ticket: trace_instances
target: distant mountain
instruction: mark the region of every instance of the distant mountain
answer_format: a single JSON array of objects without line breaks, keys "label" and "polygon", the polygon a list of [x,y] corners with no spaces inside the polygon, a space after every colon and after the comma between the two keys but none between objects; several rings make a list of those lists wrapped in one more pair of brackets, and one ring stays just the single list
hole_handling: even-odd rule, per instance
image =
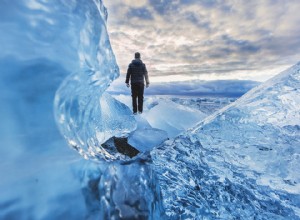
[{"label": "distant mountain", "polygon": [[[173,95],[180,96],[178,95],[193,96],[210,96],[233,97],[239,97],[254,87],[260,84],[259,82],[247,80],[226,80],[204,81],[197,80],[195,81],[169,82],[165,83],[151,83],[149,88],[145,92],[146,95]],[[107,90],[113,94],[130,94],[130,90],[126,88],[124,83],[116,82],[113,86]]]}]

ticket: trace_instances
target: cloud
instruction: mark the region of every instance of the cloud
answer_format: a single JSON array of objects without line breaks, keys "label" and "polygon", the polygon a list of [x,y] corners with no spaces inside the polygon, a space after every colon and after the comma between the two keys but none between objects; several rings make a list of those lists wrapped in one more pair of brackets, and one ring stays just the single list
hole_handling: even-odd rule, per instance
[{"label": "cloud", "polygon": [[151,12],[146,8],[141,7],[139,8],[131,8],[128,13],[127,15],[130,17],[135,17],[145,20],[152,20],[153,18]]},{"label": "cloud", "polygon": [[265,80],[281,70],[299,61],[300,53],[300,2],[296,0],[287,1],[283,0],[224,1],[214,0],[152,0],[134,4],[135,1],[125,1],[117,0],[108,2],[109,21],[108,26],[112,46],[122,73],[125,73],[135,51],[140,51],[152,77],[169,77],[173,75],[206,76],[206,80],[211,80],[218,76],[223,79],[227,76],[230,80],[235,75],[236,79],[245,78],[259,80]]},{"label": "cloud", "polygon": [[146,5],[148,1],[146,0],[138,0],[140,1],[132,0],[123,0],[120,2],[124,2],[123,3],[132,7],[138,7],[136,8],[142,7]]}]

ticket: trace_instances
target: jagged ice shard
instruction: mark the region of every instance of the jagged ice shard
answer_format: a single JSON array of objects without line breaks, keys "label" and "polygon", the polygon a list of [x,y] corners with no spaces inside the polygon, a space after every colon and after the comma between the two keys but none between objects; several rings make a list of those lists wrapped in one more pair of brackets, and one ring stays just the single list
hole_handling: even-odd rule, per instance
[{"label": "jagged ice shard", "polygon": [[194,128],[174,139],[167,142],[151,152],[154,166],[158,174],[166,209],[167,215],[176,218],[179,212],[183,218],[198,219],[300,219],[300,176],[299,172],[300,158],[300,63],[294,66],[270,80],[253,89],[234,103],[211,115]]}]

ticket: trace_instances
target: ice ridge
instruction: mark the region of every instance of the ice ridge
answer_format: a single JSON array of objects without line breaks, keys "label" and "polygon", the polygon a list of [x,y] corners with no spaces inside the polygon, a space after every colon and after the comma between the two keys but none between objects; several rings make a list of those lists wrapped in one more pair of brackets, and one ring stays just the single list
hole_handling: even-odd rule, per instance
[{"label": "ice ridge", "polygon": [[300,132],[299,128],[300,84],[300,66],[297,64],[272,79],[253,89],[247,93],[237,101],[205,119],[193,129],[172,140],[166,142],[151,153],[155,170],[158,174],[162,190],[167,215],[173,218],[179,217],[176,213],[180,213],[181,218],[200,219],[205,217],[209,219],[233,219],[237,218],[248,219],[299,219],[300,179],[298,168],[300,164]]}]

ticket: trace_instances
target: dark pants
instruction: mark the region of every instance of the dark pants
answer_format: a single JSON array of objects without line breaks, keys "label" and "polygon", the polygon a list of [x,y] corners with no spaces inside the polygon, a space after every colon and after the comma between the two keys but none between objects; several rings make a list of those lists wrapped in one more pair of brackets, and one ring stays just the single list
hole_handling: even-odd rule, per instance
[{"label": "dark pants", "polygon": [[133,108],[133,112],[136,113],[138,109],[139,112],[143,112],[143,100],[144,88],[144,84],[142,83],[135,83],[131,84],[132,102]]}]

